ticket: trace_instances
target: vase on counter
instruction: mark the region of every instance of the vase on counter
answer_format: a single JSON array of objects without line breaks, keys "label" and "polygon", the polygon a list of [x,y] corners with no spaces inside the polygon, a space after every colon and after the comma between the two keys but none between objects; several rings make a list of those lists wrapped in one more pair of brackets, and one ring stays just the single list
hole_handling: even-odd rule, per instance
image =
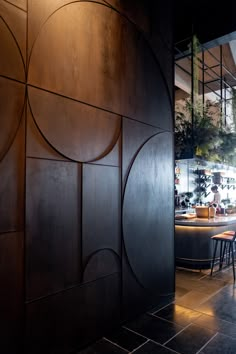
[{"label": "vase on counter", "polygon": [[216,208],[214,206],[210,206],[209,209],[209,218],[214,218],[216,215]]}]

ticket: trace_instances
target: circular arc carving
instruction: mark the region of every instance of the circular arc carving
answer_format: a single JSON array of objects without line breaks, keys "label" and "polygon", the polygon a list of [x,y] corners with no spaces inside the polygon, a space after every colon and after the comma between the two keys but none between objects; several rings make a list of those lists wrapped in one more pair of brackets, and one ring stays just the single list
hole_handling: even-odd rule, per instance
[{"label": "circular arc carving", "polygon": [[[81,114],[75,113],[78,108],[73,108],[73,112],[66,123],[67,118],[65,109],[60,112],[57,108],[58,104],[50,107],[50,112],[46,113],[48,118],[54,122],[57,116],[57,129],[46,129],[44,123],[45,119],[34,105],[31,93],[29,98],[32,111],[38,126],[46,140],[58,151],[65,156],[76,161],[86,162],[100,159],[111,151],[117,138],[120,127],[120,116],[131,117],[158,126],[159,122],[156,116],[164,114],[163,107],[169,107],[167,88],[159,67],[147,42],[134,25],[113,9],[107,5],[94,2],[75,2],[65,5],[54,12],[43,25],[33,45],[29,60],[29,68],[28,83],[52,94],[56,94],[58,99],[63,100],[64,107],[73,105],[69,99],[94,107],[94,112],[84,117],[83,123]],[[57,134],[66,127],[67,141],[58,144],[61,138]],[[108,112],[116,112],[108,118]],[[90,152],[87,156],[83,151],[83,149]],[[85,133],[78,130],[83,126]],[[51,103],[57,100],[48,98]],[[81,137],[85,136],[86,145]],[[77,130],[79,137],[75,136]],[[77,122],[81,119],[81,124]]]},{"label": "circular arc carving", "polygon": [[172,233],[171,224],[168,220],[168,210],[163,210],[163,205],[169,204],[164,202],[170,194],[173,183],[173,174],[170,162],[172,159],[172,141],[170,133],[165,132],[155,135],[146,142],[137,155],[134,161],[127,180],[124,197],[123,206],[123,234],[126,252],[131,268],[141,285],[148,289],[161,287],[161,278],[166,267],[165,250],[165,244],[169,238],[168,236]]}]

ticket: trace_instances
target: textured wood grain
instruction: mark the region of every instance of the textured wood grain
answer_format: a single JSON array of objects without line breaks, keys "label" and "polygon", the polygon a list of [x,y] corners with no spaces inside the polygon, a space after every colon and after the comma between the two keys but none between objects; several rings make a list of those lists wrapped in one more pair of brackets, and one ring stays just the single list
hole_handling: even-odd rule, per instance
[{"label": "textured wood grain", "polygon": [[173,212],[174,208],[172,195],[174,190],[172,161],[173,155],[171,137],[171,133],[160,133],[151,138],[142,148],[136,158],[130,171],[124,195],[123,214],[123,230],[125,249],[132,269],[140,283],[147,289],[152,290],[157,290],[161,293],[167,293],[173,291],[174,269],[174,227],[170,220],[173,220]]},{"label": "textured wood grain", "polygon": [[115,252],[114,252],[110,249],[106,249],[102,250],[99,250],[91,255],[91,257],[89,258],[84,270],[83,277],[83,282],[90,282],[114,273],[120,273],[121,271],[121,260]]},{"label": "textured wood grain", "polygon": [[[0,232],[19,231],[23,231],[24,225],[24,179],[25,175],[24,168],[25,131],[24,126],[24,119],[22,121],[16,136],[9,150],[0,163],[0,181],[1,179],[0,188]],[[0,109],[1,111],[1,104]]]},{"label": "textured wood grain", "polygon": [[[107,112],[66,98],[33,88],[29,88],[29,99],[34,119],[40,130],[43,135],[54,148],[65,156],[71,159],[82,162],[95,160],[107,155],[113,148],[117,140],[120,133],[120,124],[121,120],[119,116]],[[55,123],[56,116],[56,125]]]},{"label": "textured wood grain", "polygon": [[27,278],[26,287],[28,299],[32,299],[65,289],[80,282],[81,265],[80,267],[81,251],[80,218],[81,213],[80,206],[80,183],[81,177],[80,166],[74,163],[31,159],[27,159],[27,166],[26,209],[27,210],[26,221],[26,270]]},{"label": "textured wood grain", "polygon": [[147,42],[135,26],[115,11],[103,5],[91,2],[76,2],[63,7],[54,13],[44,24],[33,46],[29,69],[29,83],[42,88],[104,109],[167,129],[171,128],[170,120],[171,108],[167,87],[158,64]]},{"label": "textured wood grain", "polygon": [[[51,15],[56,11],[62,7],[73,2],[70,0],[52,0],[54,1],[42,0],[38,1],[32,0],[28,0],[28,12],[29,16],[28,27],[29,28],[28,35],[28,44],[29,52],[31,51],[33,44],[36,39],[41,28]],[[102,4],[105,1],[101,1]]]},{"label": "textured wood grain", "polygon": [[12,143],[20,123],[23,113],[24,104],[25,96],[25,86],[19,83],[0,77],[0,102],[1,100],[0,109],[0,117],[1,115],[0,123],[0,162],[10,147]]},{"label": "textured wood grain", "polygon": [[27,108],[27,147],[26,156],[29,157],[33,157],[49,159],[60,160],[67,160],[67,159],[56,151],[45,139],[36,125],[31,113],[31,112],[28,105]]},{"label": "textured wood grain", "polygon": [[122,188],[124,191],[126,181],[131,167],[134,160],[139,150],[142,146],[149,138],[157,133],[161,132],[161,130],[147,125],[142,124],[139,122],[123,118],[122,127],[122,184]]},{"label": "textured wood grain", "polygon": [[1,349],[2,353],[20,353],[23,336],[23,329],[22,325],[23,317],[23,259],[24,233],[8,233],[6,234],[0,234],[0,291],[0,314],[1,312],[0,321],[1,345]]},{"label": "textured wood grain", "polygon": [[19,8],[25,11],[27,10],[27,0],[7,0],[8,3],[14,5]]},{"label": "textured wood grain", "polygon": [[27,304],[26,309],[27,322],[26,335],[27,340],[25,354],[50,354],[52,353],[65,354],[76,351],[81,347],[100,337],[109,330],[110,332],[115,324],[119,322],[120,318],[120,274],[115,274],[93,282],[89,283],[41,300]]},{"label": "textured wood grain", "polygon": [[21,80],[25,80],[25,76],[23,62],[25,63],[26,53],[26,13],[20,9],[4,1],[0,1],[0,50],[1,54],[0,59],[0,73],[9,77]]},{"label": "textured wood grain", "polygon": [[[120,230],[121,214],[120,189],[120,183],[119,168],[113,167],[86,164],[83,167],[83,198],[82,202],[83,206],[83,263],[87,263],[88,258],[97,250],[105,248],[110,248],[119,255],[120,254],[121,240]],[[116,271],[112,269],[109,271],[113,272]]]}]

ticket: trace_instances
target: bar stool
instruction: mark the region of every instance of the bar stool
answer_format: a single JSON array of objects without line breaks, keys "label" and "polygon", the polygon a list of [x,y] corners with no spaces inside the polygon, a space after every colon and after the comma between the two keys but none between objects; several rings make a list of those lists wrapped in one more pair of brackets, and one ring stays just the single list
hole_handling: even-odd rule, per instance
[{"label": "bar stool", "polygon": [[215,259],[218,243],[219,241],[220,243],[220,255],[219,270],[223,269],[222,268],[223,263],[225,255],[225,251],[226,253],[226,259],[227,257],[227,246],[229,246],[228,250],[229,254],[229,257],[228,266],[230,262],[230,254],[231,252],[232,260],[233,274],[234,280],[235,282],[235,277],[234,258],[234,250],[233,245],[235,241],[236,236],[236,232],[234,231],[226,231],[222,233],[212,236],[211,239],[215,241],[215,244],[213,257],[211,269],[211,276],[212,276]]}]

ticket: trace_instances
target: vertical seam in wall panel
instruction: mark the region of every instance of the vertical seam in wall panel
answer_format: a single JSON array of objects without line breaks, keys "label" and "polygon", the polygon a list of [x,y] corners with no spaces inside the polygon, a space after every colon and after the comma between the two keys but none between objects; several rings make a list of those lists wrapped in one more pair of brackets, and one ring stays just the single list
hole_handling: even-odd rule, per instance
[{"label": "vertical seam in wall panel", "polygon": [[80,186],[81,190],[80,195],[80,225],[81,223],[80,228],[80,283],[82,283],[83,279],[83,271],[84,273],[83,264],[83,186],[84,168],[84,163],[81,163],[80,168],[80,179],[81,177]]},{"label": "vertical seam in wall panel", "polygon": [[23,235],[24,239],[23,246],[24,247],[23,254],[23,305],[22,303],[23,309],[23,325],[22,327],[23,331],[22,342],[23,340],[22,346],[23,352],[25,352],[25,348],[26,328],[26,306],[27,306],[25,302],[26,300],[26,269],[27,271],[26,264],[26,249],[27,251],[26,244],[26,180],[27,158],[27,119],[28,115],[27,112],[28,92],[27,88],[28,66],[28,0],[26,0],[26,39],[25,37],[26,45],[26,51],[25,56],[26,60],[25,71],[25,122],[25,132],[24,130],[25,136],[24,167],[24,231]]},{"label": "vertical seam in wall panel", "polygon": [[120,313],[119,317],[121,322],[123,302],[123,201],[122,203],[123,197],[122,199],[123,191],[123,120],[123,116],[121,117],[120,144],[119,164],[120,166],[120,265],[121,269],[120,274]]}]

